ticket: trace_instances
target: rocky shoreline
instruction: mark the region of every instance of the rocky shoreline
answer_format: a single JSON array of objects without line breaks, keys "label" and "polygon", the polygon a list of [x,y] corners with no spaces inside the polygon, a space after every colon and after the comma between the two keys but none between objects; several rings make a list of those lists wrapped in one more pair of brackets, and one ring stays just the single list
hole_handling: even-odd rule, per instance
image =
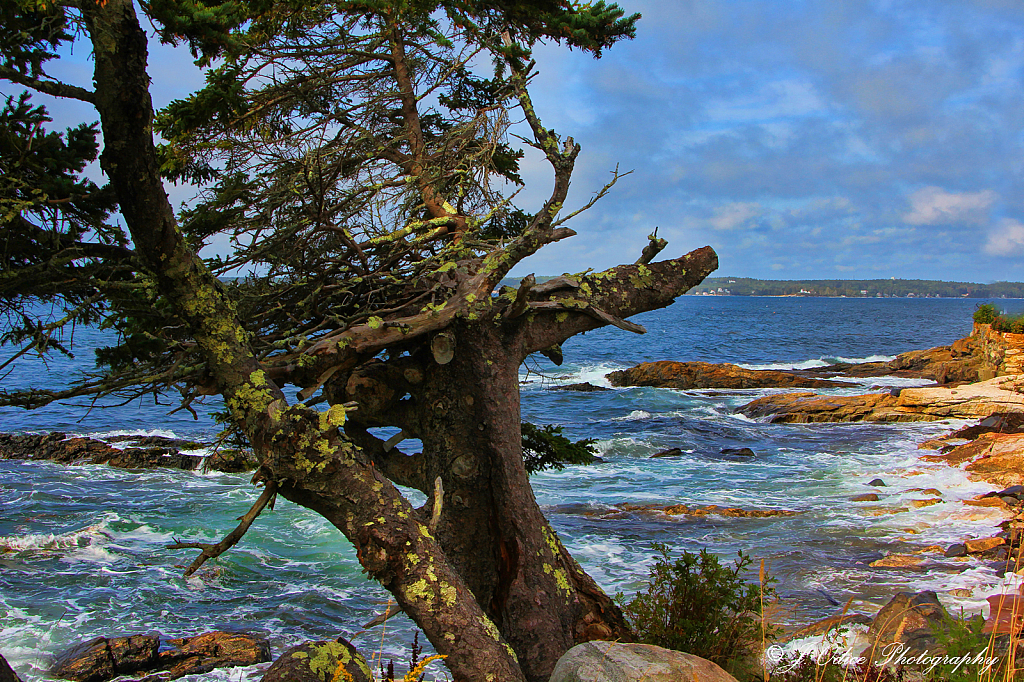
[{"label": "rocky shoreline", "polygon": [[[777,394],[751,401],[737,410],[746,416],[775,423],[880,422],[930,421],[953,418],[976,419],[977,423],[920,444],[921,460],[962,468],[972,480],[990,483],[992,490],[963,504],[1001,511],[1005,519],[990,537],[967,537],[947,547],[927,546],[908,553],[904,547],[870,563],[871,568],[893,571],[918,571],[936,562],[983,561],[1007,573],[1023,572],[1024,506],[1024,335],[999,334],[977,324],[971,337],[947,347],[905,353],[890,362],[832,366],[797,372],[747,370],[734,365],[661,361],[609,374],[612,385],[697,389],[801,388],[826,389],[851,386],[842,379],[884,376],[922,378],[935,381],[936,385],[853,396],[832,396],[806,391]],[[269,648],[261,638],[235,633],[208,633],[162,644],[156,635],[98,638],[79,645],[58,658],[52,674],[65,679],[109,679],[129,671],[153,682],[220,667],[270,662]],[[68,465],[103,464],[130,469],[162,467],[240,472],[252,469],[255,463],[248,452],[159,437],[118,437],[101,440],[55,434],[0,435],[0,459],[49,460]],[[843,612],[804,627],[790,629],[783,641],[826,637],[841,626],[860,625],[862,653],[895,644],[912,653],[941,651],[934,631],[950,618],[935,592],[900,593],[875,615]],[[282,653],[266,674],[265,680],[298,680],[308,673],[294,665],[327,656],[335,666],[344,660],[353,679],[370,679],[353,647],[343,640],[306,643]],[[798,512],[679,504],[643,505],[624,503],[597,515],[608,520],[632,514],[645,514],[758,518],[789,516]],[[1017,595],[995,594],[986,597],[992,608],[985,628],[1003,641],[1020,631],[1021,623],[1001,605],[1016,602]],[[889,491],[883,480],[870,481],[871,491],[851,497],[850,502],[884,515],[904,509],[885,504],[887,498],[910,491]],[[905,504],[920,507],[943,502],[943,490],[923,489]],[[0,682],[19,679],[0,657]],[[591,391],[598,387],[583,385],[562,388]],[[238,654],[226,655],[228,645],[238,645]],[[654,456],[674,456],[670,450]]]}]

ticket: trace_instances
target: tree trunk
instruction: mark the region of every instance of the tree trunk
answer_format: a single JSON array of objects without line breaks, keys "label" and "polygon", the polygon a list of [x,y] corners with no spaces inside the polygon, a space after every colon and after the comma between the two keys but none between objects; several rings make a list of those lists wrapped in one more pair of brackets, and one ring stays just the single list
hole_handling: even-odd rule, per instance
[{"label": "tree trunk", "polygon": [[514,649],[528,680],[547,680],[559,657],[577,643],[597,638],[629,640],[630,634],[619,610],[571,558],[544,517],[534,496],[522,458],[518,372],[521,361],[519,351],[511,346],[514,336],[496,324],[449,328],[456,341],[453,359],[446,364],[425,363],[422,383],[411,392],[420,406],[419,431],[428,463],[428,479],[442,478],[444,500],[436,535],[448,558]]}]

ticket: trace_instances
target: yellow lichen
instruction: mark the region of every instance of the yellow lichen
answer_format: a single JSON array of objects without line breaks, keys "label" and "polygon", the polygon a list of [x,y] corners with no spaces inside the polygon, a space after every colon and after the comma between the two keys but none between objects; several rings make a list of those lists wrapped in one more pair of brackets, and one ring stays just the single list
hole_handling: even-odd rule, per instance
[{"label": "yellow lichen", "polygon": [[429,606],[433,603],[434,595],[429,585],[424,578],[403,589],[406,598],[411,601],[416,600],[420,601]]}]

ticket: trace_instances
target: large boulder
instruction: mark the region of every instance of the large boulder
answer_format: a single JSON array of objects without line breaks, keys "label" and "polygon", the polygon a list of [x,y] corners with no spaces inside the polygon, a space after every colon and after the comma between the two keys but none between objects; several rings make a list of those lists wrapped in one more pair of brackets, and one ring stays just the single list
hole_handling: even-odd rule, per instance
[{"label": "large boulder", "polygon": [[332,682],[339,667],[348,672],[353,682],[372,682],[371,672],[364,658],[351,643],[340,637],[334,641],[325,641],[309,642],[293,647],[285,651],[264,674],[261,682]]},{"label": "large boulder", "polygon": [[148,677],[144,680],[172,680],[188,675],[208,672],[216,668],[249,665],[270,661],[269,643],[262,637],[247,634],[216,631],[188,638],[172,639],[167,642],[172,648],[159,652],[159,638],[151,635],[136,635],[112,638],[98,637],[74,646],[59,656],[50,671],[53,677],[81,682],[101,682],[128,674],[160,671],[158,675]]},{"label": "large boulder", "polygon": [[924,591],[919,593],[903,592],[896,594],[890,601],[873,619],[867,634],[871,643],[863,654],[874,660],[888,657],[894,650],[900,656],[914,657],[927,652],[933,655],[940,655],[945,652],[935,636],[935,631],[942,631],[949,616],[938,600],[935,591]]},{"label": "large boulder", "polygon": [[264,637],[250,634],[220,631],[214,631],[192,637],[167,640],[174,648],[160,653],[158,657],[158,669],[167,672],[159,680],[175,679],[188,675],[204,673],[218,668],[250,665],[271,661],[270,644]]},{"label": "large boulder", "polygon": [[1,654],[0,657],[0,682],[21,682],[20,679]]},{"label": "large boulder", "polygon": [[118,676],[151,669],[157,663],[159,643],[157,636],[145,635],[130,635],[132,636],[110,638],[98,637],[76,645],[59,655],[50,671],[54,677],[81,682],[101,682]]},{"label": "large boulder", "polygon": [[903,353],[890,361],[861,363],[842,363],[806,370],[807,374],[826,376],[869,377],[894,376],[930,379],[939,384],[977,381],[995,375],[991,369],[989,376],[983,376],[988,366],[978,343],[973,337],[959,340],[950,346],[944,346],[923,350],[916,350]]},{"label": "large boulder", "polygon": [[965,469],[971,479],[983,481],[1005,488],[1016,485],[1024,484],[1024,433],[984,433],[972,442],[956,447],[944,454],[928,455],[921,457],[927,461],[943,461],[955,467],[967,462]]},{"label": "large boulder", "polygon": [[548,682],[737,682],[735,678],[715,663],[694,655],[650,645],[600,641],[591,641],[572,648],[559,659]]},{"label": "large boulder", "polygon": [[893,393],[850,396],[824,396],[812,393],[790,393],[769,396],[755,400],[739,408],[738,412],[752,418],[767,417],[774,423],[857,422],[890,422],[931,421],[950,418],[976,419],[998,414],[1024,414],[1024,394],[1018,390],[1019,377],[1000,377],[986,381],[953,387],[906,388]]},{"label": "large boulder", "polygon": [[789,372],[745,369],[733,364],[722,363],[659,361],[643,363],[625,370],[614,371],[607,375],[613,386],[644,386],[679,389],[697,389],[716,388],[723,389],[786,388],[824,388],[850,386],[844,383],[804,377]]}]

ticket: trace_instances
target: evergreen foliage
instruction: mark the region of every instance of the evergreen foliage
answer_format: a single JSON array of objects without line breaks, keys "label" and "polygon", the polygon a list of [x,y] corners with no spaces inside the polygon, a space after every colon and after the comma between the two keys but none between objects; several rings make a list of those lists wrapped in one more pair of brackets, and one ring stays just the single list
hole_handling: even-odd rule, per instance
[{"label": "evergreen foliage", "polygon": [[583,439],[574,442],[562,435],[563,427],[548,425],[541,427],[525,421],[521,427],[522,433],[524,462],[528,473],[537,473],[548,469],[561,470],[567,465],[586,465],[594,462],[596,450],[593,446],[595,439]]},{"label": "evergreen foliage", "polygon": [[752,653],[758,651],[763,641],[774,639],[777,630],[763,622],[763,606],[777,600],[777,595],[771,585],[775,580],[766,576],[760,584],[746,582],[742,576],[753,560],[741,552],[732,566],[722,565],[717,556],[702,549],[697,555],[686,551],[673,561],[665,544],[654,544],[653,548],[659,556],[651,568],[646,589],[626,601],[621,593],[617,597],[641,642],[690,653],[712,661],[729,670],[736,671]]}]

